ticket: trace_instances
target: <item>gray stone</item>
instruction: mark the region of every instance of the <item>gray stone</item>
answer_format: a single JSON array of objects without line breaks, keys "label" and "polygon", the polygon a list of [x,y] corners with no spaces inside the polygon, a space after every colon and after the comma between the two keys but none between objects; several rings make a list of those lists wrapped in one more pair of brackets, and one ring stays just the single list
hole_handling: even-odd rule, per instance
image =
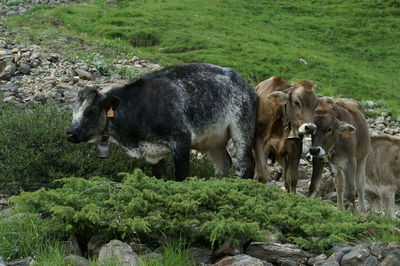
[{"label": "gray stone", "polygon": [[77,68],[76,70],[75,68],[75,71],[80,78],[84,80],[92,80],[93,78],[92,74],[89,72],[85,70]]},{"label": "gray stone", "polygon": [[65,254],[71,254],[75,255],[82,256],[82,253],[77,240],[76,238],[72,238],[72,239],[66,241],[62,241],[62,245],[65,252]]},{"label": "gray stone", "polygon": [[205,248],[192,247],[188,249],[190,256],[195,262],[199,264],[199,265],[203,263],[208,264],[212,263],[212,250]]},{"label": "gray stone", "polygon": [[0,257],[0,266],[6,266],[6,264],[2,257]]},{"label": "gray stone", "polygon": [[26,257],[26,258],[20,260],[12,261],[14,262],[9,262],[8,261],[7,266],[27,266],[29,265],[34,261],[32,257]]},{"label": "gray stone", "polygon": [[105,235],[96,235],[92,236],[87,244],[88,254],[93,257],[98,256],[100,250],[102,246],[106,244],[108,239],[107,239]]},{"label": "gray stone", "polygon": [[12,60],[13,59],[7,58],[0,61],[0,80],[10,80],[16,70],[16,67]]},{"label": "gray stone", "polygon": [[400,265],[400,252],[398,251],[394,251],[392,252],[386,256],[384,260],[378,265],[380,266],[396,266]]},{"label": "gray stone", "polygon": [[266,261],[274,263],[278,263],[279,261],[288,260],[305,263],[312,255],[309,253],[300,249],[298,246],[290,244],[267,243],[263,242],[252,242],[246,250],[246,254]]},{"label": "gray stone", "polygon": [[87,259],[77,255],[70,255],[64,258],[64,265],[69,266],[89,266],[89,261]]},{"label": "gray stone", "polygon": [[356,246],[348,253],[343,256],[341,262],[341,266],[354,266],[365,265],[366,262],[369,258],[371,256],[367,248],[366,248],[362,246]]},{"label": "gray stone", "polygon": [[321,254],[315,257],[311,257],[313,258],[308,259],[307,263],[310,265],[314,265],[316,262],[326,260],[327,258],[327,256],[325,254]]},{"label": "gray stone", "polygon": [[234,241],[230,240],[228,240],[223,243],[220,248],[218,248],[214,253],[214,255],[217,259],[218,258],[225,256],[232,256],[237,255],[243,253],[243,246],[239,243],[235,243]]},{"label": "gray stone", "polygon": [[392,242],[381,242],[377,243],[372,243],[370,247],[371,253],[373,255],[377,257],[378,259],[383,260],[389,254],[393,252],[400,252],[400,246],[398,243]]},{"label": "gray stone", "polygon": [[267,265],[269,264],[264,264],[261,260],[250,256],[245,254],[240,254],[238,255],[225,257],[216,263],[212,265],[214,266],[262,266]]},{"label": "gray stone", "polygon": [[100,250],[98,259],[99,263],[106,263],[109,261],[118,261],[119,265],[126,266],[132,266],[137,265],[139,259],[136,253],[133,252],[131,246],[126,243],[123,242],[119,240],[111,240],[108,244],[104,245]]},{"label": "gray stone", "polygon": [[20,65],[18,69],[18,71],[22,73],[23,74],[28,74],[30,71],[30,66],[28,64],[24,63],[20,63]]}]

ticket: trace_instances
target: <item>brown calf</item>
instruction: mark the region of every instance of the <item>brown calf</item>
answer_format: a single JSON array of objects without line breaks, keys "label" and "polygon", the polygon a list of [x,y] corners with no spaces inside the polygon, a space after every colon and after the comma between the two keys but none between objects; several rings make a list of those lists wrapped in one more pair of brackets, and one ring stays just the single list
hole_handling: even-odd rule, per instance
[{"label": "brown calf", "polygon": [[282,77],[272,77],[260,83],[256,88],[259,99],[256,128],[256,138],[254,148],[256,160],[256,177],[260,182],[267,183],[269,178],[269,173],[267,167],[267,156],[271,154],[283,165],[283,175],[286,191],[296,193],[296,189],[298,177],[298,167],[302,149],[302,139],[304,134],[312,134],[316,128],[314,124],[314,111],[318,104],[318,97],[314,91],[315,85],[308,81],[302,81],[292,84],[287,83]]},{"label": "brown calf", "polygon": [[383,135],[371,137],[371,144],[372,150],[368,156],[366,168],[366,176],[365,195],[370,205],[372,211],[383,211],[387,217],[395,217],[395,212],[396,208],[395,201],[395,194],[400,188],[400,138]]},{"label": "brown calf", "polygon": [[344,189],[346,189],[348,198],[355,208],[355,194],[354,183],[356,184],[356,188],[359,199],[359,212],[365,213],[364,193],[365,175],[365,165],[370,147],[370,142],[367,122],[363,114],[361,107],[357,102],[347,99],[336,99],[335,101],[328,97],[322,97],[320,100],[320,105],[316,112],[315,122],[317,129],[315,133],[312,137],[312,146],[309,153],[313,156],[313,170],[311,183],[309,192],[309,196],[314,197],[320,183],[324,161],[329,162],[332,174],[335,178],[337,197],[337,205],[339,210],[344,210]]}]

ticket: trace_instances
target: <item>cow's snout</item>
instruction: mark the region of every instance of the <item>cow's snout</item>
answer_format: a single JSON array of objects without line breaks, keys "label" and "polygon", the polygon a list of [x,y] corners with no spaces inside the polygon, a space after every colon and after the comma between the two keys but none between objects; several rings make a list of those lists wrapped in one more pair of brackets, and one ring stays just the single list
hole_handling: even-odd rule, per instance
[{"label": "cow's snout", "polygon": [[314,145],[312,148],[311,146],[309,151],[312,156],[316,156],[318,157],[323,156],[325,155],[325,151],[322,147],[318,146],[314,147]]},{"label": "cow's snout", "polygon": [[302,124],[299,128],[299,133],[305,135],[311,134],[311,135],[315,133],[316,129],[316,125],[312,123],[304,123],[306,124]]},{"label": "cow's snout", "polygon": [[68,131],[66,133],[66,137],[67,141],[74,143],[78,143],[80,142],[78,138],[76,133],[75,133],[73,129],[68,129]]}]

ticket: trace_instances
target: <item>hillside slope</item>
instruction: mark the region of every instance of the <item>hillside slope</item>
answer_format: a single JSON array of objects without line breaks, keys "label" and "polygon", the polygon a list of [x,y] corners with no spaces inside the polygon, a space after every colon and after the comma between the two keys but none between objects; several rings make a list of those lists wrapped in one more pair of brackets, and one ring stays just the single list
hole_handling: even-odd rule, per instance
[{"label": "hillside slope", "polygon": [[155,60],[164,66],[186,62],[207,62],[235,68],[250,82],[255,84],[272,75],[281,75],[290,80],[308,79],[318,84],[320,93],[326,95],[350,97],[360,100],[371,99],[375,100],[383,99],[396,114],[400,109],[400,77],[398,70],[400,63],[400,8],[396,1],[325,0],[321,1],[287,0],[275,1],[269,0],[259,1],[235,0],[215,1],[211,0],[197,1],[190,0],[148,1],[135,1],[123,0],[111,5],[104,4],[102,0],[95,0],[75,5],[59,6],[53,9],[46,7],[36,7],[28,15],[8,18],[6,23],[14,27],[28,25],[31,36],[45,38],[59,34],[73,34],[85,39],[96,41],[100,47],[111,47],[130,56],[137,55]]}]

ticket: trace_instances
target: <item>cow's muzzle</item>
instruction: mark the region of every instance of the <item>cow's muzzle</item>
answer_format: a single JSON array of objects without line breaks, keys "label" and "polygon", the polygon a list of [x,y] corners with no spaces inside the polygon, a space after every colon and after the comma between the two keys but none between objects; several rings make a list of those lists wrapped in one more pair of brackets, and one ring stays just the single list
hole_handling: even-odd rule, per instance
[{"label": "cow's muzzle", "polygon": [[67,141],[71,142],[72,143],[80,143],[81,141],[78,136],[73,130],[69,129],[66,133],[66,137]]},{"label": "cow's muzzle", "polygon": [[312,156],[319,157],[325,156],[326,152],[325,151],[322,147],[318,146],[313,146],[311,147],[310,148],[309,152]]},{"label": "cow's muzzle", "polygon": [[315,133],[316,129],[317,128],[315,124],[311,123],[306,123],[302,124],[299,128],[299,133],[305,135],[309,135],[309,134],[313,135]]}]

